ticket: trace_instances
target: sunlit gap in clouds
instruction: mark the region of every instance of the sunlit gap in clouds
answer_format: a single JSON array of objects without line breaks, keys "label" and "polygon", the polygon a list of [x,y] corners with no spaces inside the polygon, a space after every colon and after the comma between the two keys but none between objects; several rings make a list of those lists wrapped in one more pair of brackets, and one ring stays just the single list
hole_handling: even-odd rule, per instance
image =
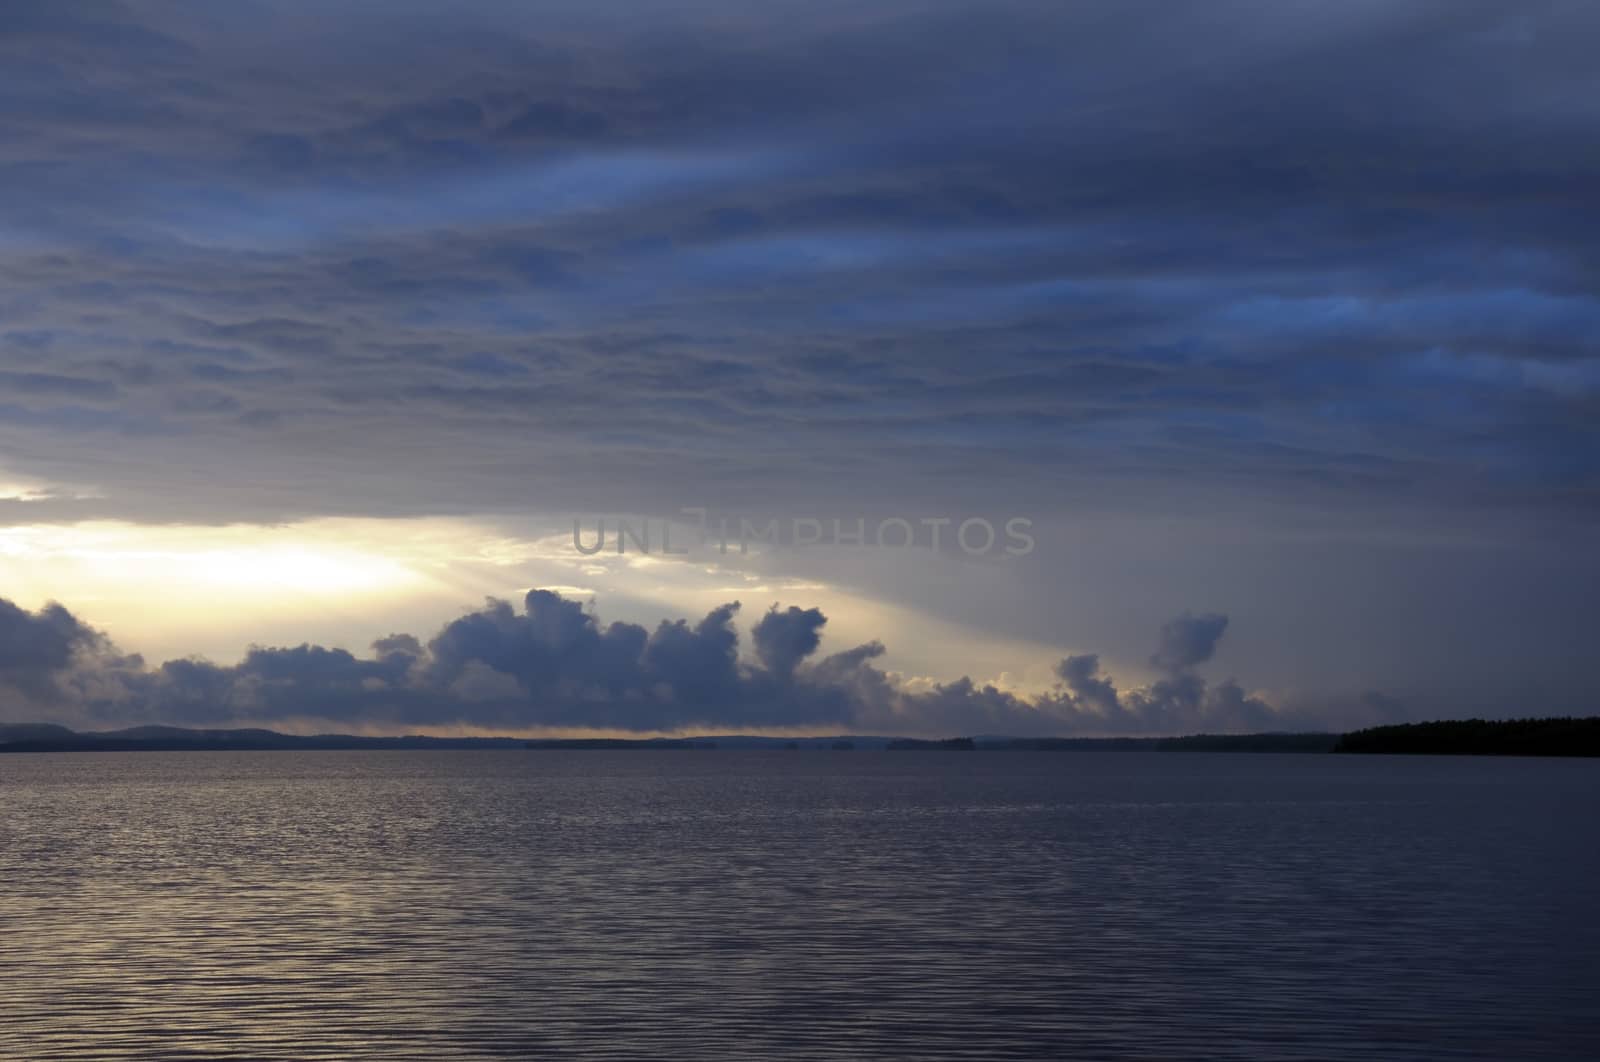
[{"label": "sunlit gap in clouds", "polygon": [[[1034,690],[1050,686],[1057,647],[1017,643],[944,617],[882,599],[841,569],[842,580],[822,578],[781,547],[762,546],[724,556],[706,549],[685,557],[607,551],[586,557],[573,548],[570,527],[556,531],[557,521],[486,517],[321,519],[277,525],[147,525],[124,522],[34,523],[0,528],[0,579],[18,604],[32,609],[57,600],[106,633],[124,651],[143,653],[152,663],[194,656],[230,663],[253,646],[316,644],[346,648],[364,657],[374,639],[403,631],[426,641],[446,623],[494,598],[517,602],[533,587],[591,603],[603,620],[645,624],[701,615],[728,602],[741,602],[740,625],[748,629],[772,605],[820,608],[829,617],[823,644],[829,651],[881,639],[888,645],[884,664],[907,679],[960,677],[950,662],[959,659],[978,677],[1007,689]],[[873,563],[903,567],[946,563],[943,558],[904,551],[877,551]]]},{"label": "sunlit gap in clouds", "polygon": [[0,577],[24,606],[57,599],[101,626],[126,648],[164,655],[238,655],[248,644],[278,639],[298,642],[313,636],[344,640],[373,623],[373,605],[398,606],[425,599],[473,600],[485,593],[489,580],[473,577],[471,566],[452,564],[478,549],[486,564],[494,563],[466,526],[449,521],[332,520],[281,525],[155,526],[116,522],[91,522],[66,525],[23,525],[0,528]]},{"label": "sunlit gap in clouds", "polygon": [[0,501],[15,501],[26,502],[43,500],[50,496],[35,485],[0,481]]}]

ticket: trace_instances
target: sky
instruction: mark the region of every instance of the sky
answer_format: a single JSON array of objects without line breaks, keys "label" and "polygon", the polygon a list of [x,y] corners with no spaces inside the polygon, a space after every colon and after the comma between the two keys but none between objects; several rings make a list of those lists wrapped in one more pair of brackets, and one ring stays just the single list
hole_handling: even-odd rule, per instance
[{"label": "sky", "polygon": [[1600,79],[1592,59],[1600,11],[1586,1],[1375,0],[691,2],[8,0],[0,9],[0,720],[458,733],[814,732],[1088,734],[1343,728],[1414,719],[1594,712],[1600,521]]}]

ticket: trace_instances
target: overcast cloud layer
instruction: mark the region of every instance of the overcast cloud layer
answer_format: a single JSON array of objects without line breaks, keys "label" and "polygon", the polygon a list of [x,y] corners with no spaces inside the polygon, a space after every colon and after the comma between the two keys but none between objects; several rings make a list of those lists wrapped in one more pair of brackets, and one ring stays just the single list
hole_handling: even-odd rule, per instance
[{"label": "overcast cloud layer", "polygon": [[1600,184],[1593,43],[1600,15],[1590,3],[1017,3],[707,3],[596,8],[578,3],[228,3],[11,0],[0,14],[0,442],[11,471],[102,497],[34,505],[29,513],[207,519],[595,506],[633,511],[697,500],[946,501],[1090,484],[1129,495],[1166,480],[1272,493],[1413,494],[1499,505],[1593,508],[1598,448],[1594,188]]}]

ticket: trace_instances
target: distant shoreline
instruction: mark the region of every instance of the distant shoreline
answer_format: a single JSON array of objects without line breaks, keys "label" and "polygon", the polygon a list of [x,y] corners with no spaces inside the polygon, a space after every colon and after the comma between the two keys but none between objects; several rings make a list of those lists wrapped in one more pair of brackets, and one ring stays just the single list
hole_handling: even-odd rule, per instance
[{"label": "distant shoreline", "polygon": [[205,730],[174,727],[145,727],[105,732],[80,732],[49,724],[0,725],[0,753],[147,751],[397,750],[416,749],[457,750],[510,749],[583,751],[668,750],[979,751],[1176,751],[1539,756],[1600,757],[1600,717],[1487,721],[1478,719],[1384,726],[1345,734],[1309,733],[1200,734],[1179,737],[1037,738],[986,736],[934,740],[868,735],[793,738],[735,734],[690,738],[642,738],[532,739],[509,737],[433,737],[418,735],[382,737],[337,734],[293,735],[262,729]]}]

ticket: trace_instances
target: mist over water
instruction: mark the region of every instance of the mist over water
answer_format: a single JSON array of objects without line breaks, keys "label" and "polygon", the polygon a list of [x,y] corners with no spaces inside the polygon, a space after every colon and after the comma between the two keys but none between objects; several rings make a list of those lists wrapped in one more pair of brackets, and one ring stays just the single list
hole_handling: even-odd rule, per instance
[{"label": "mist over water", "polygon": [[0,1057],[483,1058],[561,1054],[623,1058],[921,1058],[1518,1059],[1600,1058],[1600,926],[1595,918],[1600,767],[1591,762],[1179,753],[583,752],[405,752],[50,754],[0,757]]}]

